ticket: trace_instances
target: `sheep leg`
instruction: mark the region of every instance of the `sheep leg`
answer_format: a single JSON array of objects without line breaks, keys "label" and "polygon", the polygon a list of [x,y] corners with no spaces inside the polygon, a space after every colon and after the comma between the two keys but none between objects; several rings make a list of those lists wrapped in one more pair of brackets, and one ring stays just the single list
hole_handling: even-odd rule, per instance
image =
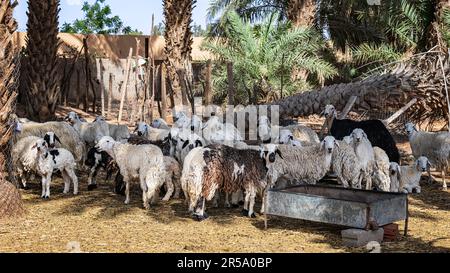
[{"label": "sheep leg", "polygon": [[166,188],[166,193],[162,201],[168,201],[172,195],[174,191],[174,185],[171,179],[170,178],[166,178],[168,179],[165,179],[165,185],[167,189]]},{"label": "sheep leg", "polygon": [[180,198],[180,193],[181,189],[179,183],[174,183],[174,186],[175,190],[173,196],[174,199],[176,199]]},{"label": "sheep leg", "polygon": [[90,191],[96,188],[97,188],[96,178],[99,167],[97,163],[96,161],[96,163],[90,170],[90,172],[88,178],[88,190]]},{"label": "sheep leg", "polygon": [[70,179],[71,179],[67,173],[66,170],[62,170],[61,173],[61,174],[63,178],[64,183],[64,187],[63,194],[67,194],[69,192],[70,188]]},{"label": "sheep leg", "polygon": [[443,183],[443,190],[445,191],[447,190],[447,186],[445,178],[446,174],[446,172],[445,168],[442,168],[441,172]]},{"label": "sheep leg", "polygon": [[246,188],[245,194],[244,209],[243,207],[242,213],[244,216],[248,216],[249,205],[250,197],[250,193]]},{"label": "sheep leg", "polygon": [[214,208],[218,208],[219,207],[220,191],[216,191],[216,192],[213,199],[213,206]]},{"label": "sheep leg", "polygon": [[208,216],[205,212],[205,208],[206,206],[205,201],[206,203],[206,198],[202,197],[200,197],[196,203],[195,207],[195,211],[194,215],[198,221],[202,221],[208,218]]},{"label": "sheep leg", "polygon": [[45,198],[50,198],[50,188],[51,174],[49,174],[46,179],[45,192]]},{"label": "sheep leg", "polygon": [[67,169],[66,171],[71,180],[73,184],[73,194],[76,195],[78,194],[78,179],[73,169]]},{"label": "sheep leg", "polygon": [[248,217],[254,218],[257,216],[254,213],[254,207],[256,194],[256,190],[252,187],[252,189],[248,191],[251,192],[250,195],[250,201],[248,213]]},{"label": "sheep leg", "polygon": [[243,191],[239,190],[237,191],[232,193],[231,206],[234,207],[238,207],[239,205],[239,200],[241,196],[242,192]]},{"label": "sheep leg", "polygon": [[48,179],[44,176],[42,176],[41,181],[42,185],[42,189],[41,198],[46,198],[46,179]]},{"label": "sheep leg", "polygon": [[128,204],[129,204],[130,200],[130,183],[127,181],[129,180],[123,182],[125,182],[125,197],[126,195],[125,202],[123,203]]},{"label": "sheep leg", "polygon": [[230,202],[229,201],[229,193],[226,193],[225,196],[225,206],[226,208],[230,208],[231,206]]}]

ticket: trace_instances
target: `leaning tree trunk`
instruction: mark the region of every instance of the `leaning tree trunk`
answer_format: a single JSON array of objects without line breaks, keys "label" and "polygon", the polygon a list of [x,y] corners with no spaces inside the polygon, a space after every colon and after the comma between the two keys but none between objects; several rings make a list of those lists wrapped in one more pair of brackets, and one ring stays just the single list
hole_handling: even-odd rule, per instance
[{"label": "leaning tree trunk", "polygon": [[28,57],[27,70],[27,90],[25,96],[26,105],[29,118],[41,122],[47,121],[54,118],[56,108],[60,95],[59,80],[57,70],[57,53],[59,45],[58,32],[58,14],[60,10],[59,6],[60,0],[28,0],[28,7],[27,40],[26,53]]},{"label": "leaning tree trunk", "polygon": [[183,89],[184,79],[179,77],[186,74],[182,72],[191,60],[192,42],[193,44],[191,26],[193,5],[195,4],[196,0],[163,0],[165,23],[165,49],[164,49],[166,56],[165,63],[175,105],[174,106],[178,107],[182,105],[188,105],[187,96],[187,90]]},{"label": "leaning tree trunk", "polygon": [[[314,90],[297,94],[272,103],[280,106],[280,116],[289,117],[307,116],[313,114],[319,114],[327,104],[332,104],[338,109],[343,109],[345,105],[351,96],[357,96],[358,98],[353,109],[357,112],[361,113],[368,110],[381,112],[390,109],[398,109],[413,98],[417,98],[418,102],[408,109],[407,114],[412,121],[419,122],[427,119],[431,122],[444,119],[447,119],[448,111],[446,100],[446,91],[444,87],[442,70],[436,56],[433,56],[422,59],[418,62],[412,62],[408,64],[401,64],[387,73],[372,76],[360,81],[344,84],[337,84]],[[449,62],[448,58],[444,60],[444,68],[448,83],[449,81]]]},{"label": "leaning tree trunk", "polygon": [[288,0],[287,11],[286,11],[288,19],[291,21],[294,26],[313,26],[316,10],[316,0]]},{"label": "leaning tree trunk", "polygon": [[8,174],[7,165],[10,147],[10,140],[14,129],[12,116],[15,110],[15,105],[17,94],[17,86],[15,83],[16,78],[15,71],[15,56],[17,53],[12,43],[13,35],[17,27],[17,23],[13,18],[13,9],[17,4],[17,2],[11,3],[10,0],[0,0],[0,218],[14,216],[23,213],[23,208],[20,194],[14,186],[6,180]]}]

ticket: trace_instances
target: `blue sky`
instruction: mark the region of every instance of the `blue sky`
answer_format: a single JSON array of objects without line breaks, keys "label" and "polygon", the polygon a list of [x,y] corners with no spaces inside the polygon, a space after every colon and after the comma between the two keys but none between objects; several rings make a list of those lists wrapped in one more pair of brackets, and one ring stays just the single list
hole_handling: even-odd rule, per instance
[{"label": "blue sky", "polygon": [[[163,21],[162,0],[106,0],[106,3],[112,8],[112,14],[120,16],[125,25],[129,25],[134,29],[136,28],[145,34],[149,34],[151,26],[151,16],[153,12],[155,15],[155,25]],[[82,18],[81,6],[84,0],[60,0],[61,4],[60,21],[61,26],[65,22],[71,22],[78,18]],[[206,23],[206,14],[209,4],[209,0],[198,0],[193,12],[193,21],[205,27]],[[19,23],[19,31],[26,31],[26,26],[27,18],[26,14],[27,8],[27,0],[18,0],[19,4],[15,11],[15,17]],[[95,2],[94,0],[88,0],[89,4]]]}]

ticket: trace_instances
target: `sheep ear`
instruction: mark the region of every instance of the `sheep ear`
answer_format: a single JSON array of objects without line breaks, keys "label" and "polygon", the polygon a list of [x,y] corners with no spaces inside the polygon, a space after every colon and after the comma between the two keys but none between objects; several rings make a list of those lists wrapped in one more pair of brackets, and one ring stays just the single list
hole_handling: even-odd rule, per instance
[{"label": "sheep ear", "polygon": [[187,141],[184,141],[182,148],[183,149],[189,144],[189,140],[185,140]]},{"label": "sheep ear", "polygon": [[427,167],[429,171],[431,168],[431,164],[429,160],[427,158]]},{"label": "sheep ear", "polygon": [[201,141],[200,140],[196,140],[196,142],[194,143],[196,143],[195,147],[202,147],[203,145]]},{"label": "sheep ear", "polygon": [[340,145],[339,142],[335,140],[334,143],[339,149]]},{"label": "sheep ear", "polygon": [[59,142],[61,144],[62,144],[59,138],[56,134],[54,134],[55,140]]},{"label": "sheep ear", "polygon": [[322,110],[319,115],[321,117],[323,117],[325,113],[325,110]]},{"label": "sheep ear", "polygon": [[276,155],[277,153],[280,157],[280,158],[284,159],[280,150],[278,148],[276,151]]}]

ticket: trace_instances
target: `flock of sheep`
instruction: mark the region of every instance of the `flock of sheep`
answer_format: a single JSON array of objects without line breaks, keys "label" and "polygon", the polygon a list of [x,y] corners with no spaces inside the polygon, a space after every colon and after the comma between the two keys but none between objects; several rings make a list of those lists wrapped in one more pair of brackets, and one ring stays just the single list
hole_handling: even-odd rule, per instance
[{"label": "flock of sheep", "polygon": [[107,179],[115,174],[115,193],[125,194],[125,204],[130,203],[130,184],[138,180],[142,191],[143,206],[147,208],[159,201],[160,191],[165,190],[163,201],[179,197],[182,192],[189,211],[199,221],[207,218],[205,201],[213,201],[213,206],[219,206],[220,193],[224,194],[226,207],[237,206],[243,201],[243,215],[255,218],[254,208],[256,197],[260,197],[262,201],[261,213],[264,213],[265,193],[269,188],[281,188],[302,183],[315,184],[327,175],[334,174],[339,184],[350,188],[391,192],[420,193],[420,179],[423,172],[427,171],[431,180],[430,167],[434,167],[442,172],[444,189],[446,189],[445,176],[450,156],[450,132],[419,132],[411,122],[405,125],[416,162],[411,166],[400,166],[400,156],[393,138],[382,122],[377,120],[354,121],[347,119],[337,119],[336,109],[331,105],[327,105],[323,112],[330,135],[321,140],[313,130],[300,124],[285,126],[273,126],[267,116],[259,116],[257,132],[259,145],[251,145],[245,142],[241,132],[232,124],[223,122],[214,114],[206,121],[195,115],[189,116],[184,111],[177,112],[171,127],[162,119],[156,119],[150,125],[142,122],[137,124],[134,132],[130,133],[127,126],[107,123],[100,115],[91,124],[82,119],[74,112],[70,112],[62,122],[35,123],[25,119],[17,119],[14,145],[11,153],[15,174],[24,187],[38,175],[42,180],[42,198],[49,198],[52,175],[59,171],[64,181],[64,194],[68,193],[72,183],[74,195],[78,194],[78,179],[75,172],[89,169],[88,190],[96,189],[96,176],[101,167],[107,172]]}]

